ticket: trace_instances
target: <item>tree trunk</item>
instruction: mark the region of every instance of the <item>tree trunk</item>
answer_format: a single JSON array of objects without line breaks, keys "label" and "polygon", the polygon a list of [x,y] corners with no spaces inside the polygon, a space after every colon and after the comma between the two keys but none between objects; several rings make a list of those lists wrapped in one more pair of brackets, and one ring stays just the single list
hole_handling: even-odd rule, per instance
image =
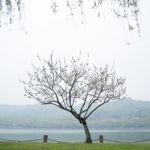
[{"label": "tree trunk", "polygon": [[86,139],[85,143],[92,143],[91,135],[86,122],[85,119],[82,123],[83,125],[86,137]]}]

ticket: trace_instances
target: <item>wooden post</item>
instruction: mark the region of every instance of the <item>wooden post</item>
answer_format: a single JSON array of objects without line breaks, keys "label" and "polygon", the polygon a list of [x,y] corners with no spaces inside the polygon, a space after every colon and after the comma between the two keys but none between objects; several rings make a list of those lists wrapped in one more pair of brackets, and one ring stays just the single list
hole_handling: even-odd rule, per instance
[{"label": "wooden post", "polygon": [[99,142],[102,143],[103,143],[103,138],[104,140],[103,135],[100,135],[99,138]]},{"label": "wooden post", "polygon": [[43,138],[43,142],[46,143],[47,143],[48,139],[48,135],[44,135]]}]

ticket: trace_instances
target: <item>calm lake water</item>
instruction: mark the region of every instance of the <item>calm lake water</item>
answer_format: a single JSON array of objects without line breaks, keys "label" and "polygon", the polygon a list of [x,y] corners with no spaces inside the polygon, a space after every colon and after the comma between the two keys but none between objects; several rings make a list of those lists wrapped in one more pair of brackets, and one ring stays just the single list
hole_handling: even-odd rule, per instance
[{"label": "calm lake water", "polygon": [[[61,141],[72,142],[84,142],[84,140],[85,136],[83,131],[81,130],[57,130],[39,129],[0,129],[0,141],[2,137],[3,139],[16,140],[31,140],[43,138],[43,135],[48,135],[49,139],[53,139]],[[119,141],[139,141],[141,140],[150,139],[150,130],[91,130],[92,138],[93,139],[98,139],[100,135],[103,135],[105,139]]]}]

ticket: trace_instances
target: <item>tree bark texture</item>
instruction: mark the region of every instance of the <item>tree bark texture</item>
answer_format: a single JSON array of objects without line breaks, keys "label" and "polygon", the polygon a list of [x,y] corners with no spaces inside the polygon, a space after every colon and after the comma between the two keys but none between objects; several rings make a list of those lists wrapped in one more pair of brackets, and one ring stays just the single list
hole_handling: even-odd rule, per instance
[{"label": "tree bark texture", "polygon": [[85,120],[82,124],[83,124],[84,129],[86,137],[86,139],[85,143],[92,143],[91,135],[86,122]]}]

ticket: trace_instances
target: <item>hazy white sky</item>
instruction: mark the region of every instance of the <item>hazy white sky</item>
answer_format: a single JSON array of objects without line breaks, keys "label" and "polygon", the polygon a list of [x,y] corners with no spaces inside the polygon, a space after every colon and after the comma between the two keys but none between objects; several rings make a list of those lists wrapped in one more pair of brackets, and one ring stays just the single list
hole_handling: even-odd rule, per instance
[{"label": "hazy white sky", "polygon": [[31,63],[36,61],[36,56],[37,54],[44,58],[47,58],[53,49],[55,57],[64,57],[77,56],[81,50],[83,57],[86,57],[89,53],[91,62],[98,66],[102,66],[106,64],[115,65],[116,70],[119,75],[127,77],[126,85],[127,87],[127,95],[135,99],[150,100],[150,57],[150,36],[150,21],[148,16],[150,13],[150,1],[144,0],[140,2],[140,12],[141,35],[140,39],[137,32],[130,33],[126,30],[126,26],[121,20],[117,20],[109,16],[103,16],[97,20],[96,15],[90,14],[87,18],[85,15],[85,22],[82,24],[79,16],[71,18],[67,12],[53,16],[50,11],[49,1],[33,0],[26,0],[26,9],[24,22],[27,33],[23,30],[19,29],[17,25],[13,25],[12,27],[3,27],[0,31],[0,104],[26,104],[36,102],[33,100],[28,100],[24,95],[23,85],[18,81],[26,78],[26,71],[31,71]]}]

